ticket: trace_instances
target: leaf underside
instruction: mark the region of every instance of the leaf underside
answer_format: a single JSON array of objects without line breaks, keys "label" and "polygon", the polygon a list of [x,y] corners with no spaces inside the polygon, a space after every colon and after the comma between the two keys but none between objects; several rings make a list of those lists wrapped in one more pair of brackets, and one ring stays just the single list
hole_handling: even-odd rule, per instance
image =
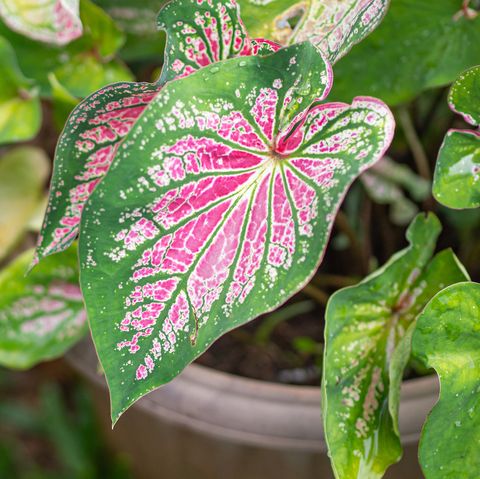
[{"label": "leaf underside", "polygon": [[477,130],[450,130],[447,134],[440,150],[435,173],[433,192],[436,199],[446,206],[459,209],[480,207],[480,127],[480,77],[480,67],[476,67],[461,75],[452,88],[449,97],[449,103],[453,111],[462,115],[466,122],[477,127]]},{"label": "leaf underside", "polygon": [[378,100],[360,97],[351,105],[321,103],[332,82],[330,67],[309,42],[263,57],[245,57],[218,63],[164,87],[145,111],[124,142],[109,172],[89,199],[81,224],[80,255],[82,268],[81,281],[96,346],[110,386],[114,421],[136,399],[173,378],[222,334],[285,302],[309,280],[320,262],[339,204],[351,182],[365,169],[380,159],[392,139],[394,124],[390,111]]},{"label": "leaf underside", "polygon": [[26,369],[42,361],[58,357],[84,336],[87,330],[86,315],[78,282],[77,249],[74,248],[55,257],[49,258],[27,277],[23,275],[32,258],[33,250],[28,251],[19,257],[0,274],[0,364],[14,369]]},{"label": "leaf underside", "polygon": [[397,254],[382,268],[356,286],[344,289],[333,295],[327,307],[326,320],[324,368],[322,390],[325,433],[330,455],[337,478],[346,479],[362,477],[381,478],[389,466],[401,458],[402,452],[398,431],[398,407],[401,381],[404,369],[409,359],[411,330],[417,316],[432,297],[446,286],[469,278],[451,250],[445,250],[432,258],[436,241],[441,229],[438,219],[431,214],[417,216],[406,233],[411,246]]},{"label": "leaf underside", "polygon": [[293,3],[289,0],[274,0],[270,2],[258,2],[254,0],[238,0],[248,29],[257,36],[270,38],[284,45],[306,41],[310,41],[319,48],[330,62],[334,63],[378,26],[382,20],[389,6],[389,0],[369,0],[365,1],[355,0],[340,1],[336,0],[310,0]]},{"label": "leaf underside", "polygon": [[477,479],[480,468],[480,456],[478,452],[480,444],[480,416],[479,411],[480,371],[480,285],[475,283],[462,283],[450,287],[439,293],[429,304],[418,320],[412,343],[413,353],[428,367],[435,369],[440,379],[441,384],[439,401],[430,413],[424,426],[419,448],[419,459],[426,479],[445,479],[454,478]]},{"label": "leaf underside", "polygon": [[49,255],[65,250],[76,238],[83,208],[89,196],[107,172],[120,144],[148,105],[166,82],[178,77],[186,76],[208,64],[235,56],[258,54],[275,51],[277,47],[271,42],[250,40],[238,15],[238,8],[234,2],[213,0],[192,3],[192,0],[180,0],[165,7],[160,13],[158,19],[159,27],[167,31],[165,63],[161,78],[158,83],[123,83],[107,86],[86,99],[73,111],[59,140],[55,156],[54,170],[48,208],[39,241],[34,263]]}]

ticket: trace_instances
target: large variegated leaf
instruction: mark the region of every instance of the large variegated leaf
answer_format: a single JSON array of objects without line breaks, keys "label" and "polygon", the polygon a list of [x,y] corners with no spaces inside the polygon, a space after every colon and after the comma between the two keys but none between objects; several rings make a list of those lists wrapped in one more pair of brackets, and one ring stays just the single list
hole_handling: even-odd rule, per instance
[{"label": "large variegated leaf", "polygon": [[260,2],[256,0],[239,0],[242,10],[242,15],[250,32],[254,35],[272,39],[283,44],[291,44],[308,40],[318,46],[329,61],[333,63],[348,52],[354,44],[359,42],[378,26],[389,7],[389,0],[312,0],[292,2],[291,0],[274,0],[267,2]]},{"label": "large variegated leaf", "polygon": [[111,85],[95,93],[85,100],[74,110],[59,140],[55,157],[54,172],[47,212],[38,245],[35,261],[50,254],[62,251],[70,245],[77,235],[81,214],[86,200],[108,170],[111,162],[122,140],[166,81],[171,80],[177,76],[184,76],[210,63],[234,56],[254,54],[262,48],[262,54],[266,48],[275,49],[274,45],[263,42],[251,42],[238,17],[238,8],[233,1],[206,0],[201,2],[194,0],[181,0],[167,6],[159,15],[159,26],[167,31],[168,39],[164,69],[161,80],[156,84],[140,83],[127,83]]},{"label": "large variegated leaf", "polygon": [[31,138],[38,132],[41,121],[41,109],[40,100],[38,96],[38,91],[33,83],[24,76],[18,65],[15,53],[9,42],[0,36],[0,144],[27,140]]},{"label": "large variegated leaf", "polygon": [[413,353],[429,367],[435,369],[440,379],[441,384],[439,401],[429,415],[423,429],[419,450],[420,463],[426,479],[448,479],[452,478],[477,479],[480,468],[480,456],[478,452],[480,441],[480,406],[479,402],[480,382],[480,284],[472,283],[462,283],[450,287],[439,293],[428,305],[418,320],[412,343]]},{"label": "large variegated leaf", "polygon": [[320,263],[337,209],[349,185],[361,172],[381,158],[391,140],[395,126],[391,113],[379,100],[358,97],[352,105],[322,103],[332,82],[330,67],[312,44],[306,42],[264,57],[247,57],[229,60],[205,68],[188,77],[167,84],[142,115],[123,144],[108,175],[91,196],[82,219],[80,246],[82,284],[96,346],[110,386],[114,421],[135,400],[174,377],[223,333],[281,305],[306,284]]},{"label": "large variegated leaf", "polygon": [[397,254],[382,268],[356,286],[344,289],[333,295],[327,307],[326,316],[325,350],[323,384],[323,410],[326,438],[336,477],[340,479],[381,478],[388,467],[400,459],[402,452],[398,431],[398,400],[404,367],[409,358],[410,334],[405,337],[406,332],[430,299],[446,286],[469,278],[451,250],[446,250],[431,259],[441,227],[437,218],[431,213],[428,217],[421,215],[416,217],[406,234],[411,246]]},{"label": "large variegated leaf", "polygon": [[454,81],[462,71],[480,63],[480,15],[465,15],[461,0],[393,0],[384,21],[370,36],[353,48],[351,52],[336,64],[335,71],[337,81],[332,92],[333,98],[348,101],[358,94],[378,96],[390,105],[395,105],[407,102],[426,89],[446,85]]},{"label": "large variegated leaf", "polygon": [[11,150],[0,158],[0,261],[4,259],[26,231],[30,220],[34,215],[43,197],[43,192],[50,173],[50,161],[42,150],[32,147],[19,147]]},{"label": "large variegated leaf", "polygon": [[480,65],[464,73],[453,86],[449,98],[449,102],[453,110],[462,115],[467,122],[477,127],[477,130],[450,130],[447,134],[439,154],[436,168],[433,191],[436,199],[443,204],[452,208],[473,208],[480,207]]},{"label": "large variegated leaf", "polygon": [[42,361],[60,356],[87,332],[87,323],[82,297],[78,283],[77,248],[72,249],[58,256],[48,259],[26,278],[25,271],[32,258],[33,251],[26,252],[0,273],[0,364],[8,367],[22,369],[28,368]]},{"label": "large variegated leaf", "polygon": [[79,0],[0,0],[0,15],[5,23],[14,30],[33,39],[61,45],[68,43],[82,35],[82,25],[79,14]]}]

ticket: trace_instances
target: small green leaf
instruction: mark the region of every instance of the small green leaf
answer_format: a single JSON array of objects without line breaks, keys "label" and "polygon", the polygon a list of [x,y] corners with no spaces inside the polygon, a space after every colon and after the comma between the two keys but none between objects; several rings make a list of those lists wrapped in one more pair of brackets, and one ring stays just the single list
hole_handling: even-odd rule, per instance
[{"label": "small green leaf", "polygon": [[[435,173],[433,192],[436,199],[447,207],[460,209],[469,208],[475,208],[480,206],[480,129],[475,130],[450,130],[447,134],[440,150]],[[464,73],[456,82],[452,88],[449,97],[449,103],[452,109],[463,116],[466,121],[475,126],[480,126],[480,65]]]},{"label": "small green leaf", "polygon": [[338,479],[381,478],[388,467],[399,460],[402,454],[398,430],[398,399],[403,371],[409,356],[409,329],[422,309],[435,294],[446,286],[469,278],[451,250],[444,251],[431,259],[441,227],[437,218],[431,214],[417,216],[406,233],[410,246],[392,257],[386,265],[356,286],[343,289],[332,296],[327,307],[326,320],[324,372],[322,390],[326,440],[336,475]]},{"label": "small green leaf", "polygon": [[29,251],[20,256],[0,274],[0,365],[18,369],[26,369],[42,361],[55,358],[61,355],[84,335],[87,330],[86,315],[84,310],[82,297],[78,283],[77,252],[75,247],[58,256],[48,259],[26,278],[25,271],[32,259],[33,251]]},{"label": "small green leaf", "polygon": [[267,2],[260,2],[256,0],[239,0],[242,15],[249,31],[255,36],[272,39],[286,45],[309,40],[320,49],[329,61],[333,63],[348,52],[354,44],[359,42],[378,26],[382,20],[389,6],[389,0],[368,0],[364,1],[356,0],[331,0],[327,2],[320,0],[298,1],[292,4],[292,0],[274,0]]},{"label": "small green leaf", "polygon": [[79,14],[79,0],[0,0],[0,15],[8,26],[14,30],[26,36],[39,41],[61,45],[68,43],[82,35],[82,25]]},{"label": "small green leaf", "polygon": [[449,287],[435,296],[418,319],[417,326],[413,336],[412,348],[414,355],[424,362],[426,366],[435,369],[440,379],[441,384],[439,401],[430,413],[424,426],[419,448],[419,458],[426,479],[448,479],[452,478],[477,479],[480,468],[480,405],[479,401],[480,383],[480,284],[472,283],[461,283]]},{"label": "small green leaf", "polygon": [[480,15],[471,18],[463,15],[462,0],[394,0],[385,18],[377,30],[357,46],[335,66],[336,83],[332,92],[333,97],[347,102],[355,95],[376,95],[390,105],[396,105],[409,101],[426,89],[446,85],[454,81],[462,71],[480,63]]},{"label": "small green leaf", "polygon": [[5,257],[26,229],[29,221],[34,214],[42,198],[42,193],[50,171],[50,163],[44,152],[38,148],[28,147],[20,147],[10,151],[0,159],[0,260]]},{"label": "small green leaf", "polygon": [[18,65],[14,50],[5,38],[0,37],[0,144],[27,140],[33,137],[39,131],[41,120],[41,108],[37,90],[31,81],[25,78]]}]

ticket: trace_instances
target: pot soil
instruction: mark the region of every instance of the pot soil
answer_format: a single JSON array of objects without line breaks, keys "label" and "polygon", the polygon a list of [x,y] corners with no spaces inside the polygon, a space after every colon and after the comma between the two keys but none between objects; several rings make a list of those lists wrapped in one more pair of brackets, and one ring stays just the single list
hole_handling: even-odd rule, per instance
[{"label": "pot soil", "polygon": [[[115,449],[130,456],[135,479],[328,479],[333,478],[326,450],[320,413],[320,392],[318,387],[283,385],[242,378],[193,364],[172,382],[144,397],[125,413],[112,432],[110,418],[108,392],[104,378],[98,371],[97,357],[91,341],[83,341],[67,354],[67,362],[85,378],[94,394],[95,402],[107,441]],[[417,460],[417,444],[425,417],[436,401],[438,388],[436,376],[406,381],[403,386],[400,416],[400,428],[405,451],[403,461],[389,470],[386,479],[400,479],[422,477]]]}]

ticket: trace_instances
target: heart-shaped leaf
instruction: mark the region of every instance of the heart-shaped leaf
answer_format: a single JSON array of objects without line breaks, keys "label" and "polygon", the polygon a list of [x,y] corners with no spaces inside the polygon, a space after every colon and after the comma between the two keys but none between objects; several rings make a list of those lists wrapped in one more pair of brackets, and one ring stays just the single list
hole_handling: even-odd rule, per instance
[{"label": "heart-shaped leaf", "polygon": [[119,146],[138,118],[167,81],[187,75],[201,67],[217,61],[240,55],[248,55],[275,50],[276,46],[270,42],[250,40],[238,15],[238,8],[234,1],[213,0],[199,3],[194,0],[180,0],[166,6],[159,14],[159,26],[166,30],[168,40],[166,48],[165,66],[160,80],[157,84],[139,83],[127,83],[111,85],[95,93],[81,103],[73,112],[59,140],[56,152],[49,204],[42,233],[39,239],[35,261],[67,248],[76,237],[83,207],[90,194],[107,172]]},{"label": "heart-shaped leaf", "polygon": [[[443,204],[452,208],[474,208],[480,206],[480,128],[476,130],[450,130],[447,134],[439,153],[435,174],[433,192],[436,199]],[[480,126],[480,65],[464,73],[456,82],[450,92],[449,101],[451,108],[456,112],[462,115],[467,122],[475,126]]]},{"label": "heart-shaped leaf", "polygon": [[79,0],[0,0],[0,15],[7,25],[14,30],[33,39],[49,43],[61,45],[68,43],[82,35],[82,25],[79,14]]},{"label": "heart-shaped leaf", "polygon": [[378,29],[356,47],[336,65],[335,70],[337,81],[332,92],[334,98],[346,101],[359,94],[379,96],[391,106],[407,102],[426,89],[446,85],[454,81],[462,71],[480,63],[480,16],[469,16],[464,14],[461,0],[395,0]]},{"label": "heart-shaped leaf", "polygon": [[359,42],[378,26],[382,20],[389,6],[389,0],[316,0],[298,1],[292,4],[292,0],[274,0],[267,2],[260,2],[256,0],[239,0],[242,10],[242,15],[250,32],[256,36],[270,38],[284,45],[291,44],[308,40],[315,44],[332,64],[347,53],[353,45]]},{"label": "heart-shaped leaf", "polygon": [[400,459],[402,452],[398,431],[398,400],[403,372],[409,358],[411,330],[406,337],[407,331],[430,299],[446,286],[469,278],[451,250],[446,250],[431,259],[441,227],[437,218],[432,214],[417,216],[406,234],[411,246],[397,254],[382,268],[356,286],[344,289],[334,294],[328,304],[326,314],[325,353],[322,391],[325,434],[336,477],[340,479],[381,478],[388,467]]},{"label": "heart-shaped leaf", "polygon": [[18,65],[14,50],[5,38],[0,37],[0,144],[27,140],[33,137],[39,130],[41,119],[41,108],[38,93],[31,81],[25,78]]},{"label": "heart-shaped leaf", "polygon": [[472,283],[462,283],[450,287],[439,293],[428,305],[418,320],[412,343],[413,353],[429,367],[435,369],[440,379],[441,384],[439,401],[430,413],[424,426],[419,448],[419,458],[426,479],[448,479],[452,478],[477,479],[480,468],[480,456],[478,452],[480,441],[480,423],[479,404],[480,380],[480,284]]},{"label": "heart-shaped leaf", "polygon": [[382,102],[369,98],[357,98],[352,105],[322,103],[332,83],[331,68],[312,44],[305,42],[264,57],[240,57],[210,66],[188,77],[167,84],[147,108],[122,145],[107,176],[91,196],[82,219],[80,247],[82,285],[90,317],[93,335],[110,387],[114,421],[134,401],[175,376],[223,333],[281,305],[306,284],[320,263],[337,209],[348,187],[359,174],[382,157],[392,138],[395,120]]},{"label": "heart-shaped leaf", "polygon": [[15,245],[27,228],[29,221],[35,213],[39,204],[42,200],[42,194],[50,172],[50,161],[42,150],[32,147],[19,147],[10,151],[0,158],[0,261],[4,258]]},{"label": "heart-shaped leaf", "polygon": [[42,361],[59,357],[87,332],[87,323],[82,297],[78,283],[77,248],[72,249],[53,258],[49,258],[26,278],[25,271],[33,256],[33,251],[29,251],[20,256],[0,274],[0,364],[12,368],[23,369],[28,368]]}]

